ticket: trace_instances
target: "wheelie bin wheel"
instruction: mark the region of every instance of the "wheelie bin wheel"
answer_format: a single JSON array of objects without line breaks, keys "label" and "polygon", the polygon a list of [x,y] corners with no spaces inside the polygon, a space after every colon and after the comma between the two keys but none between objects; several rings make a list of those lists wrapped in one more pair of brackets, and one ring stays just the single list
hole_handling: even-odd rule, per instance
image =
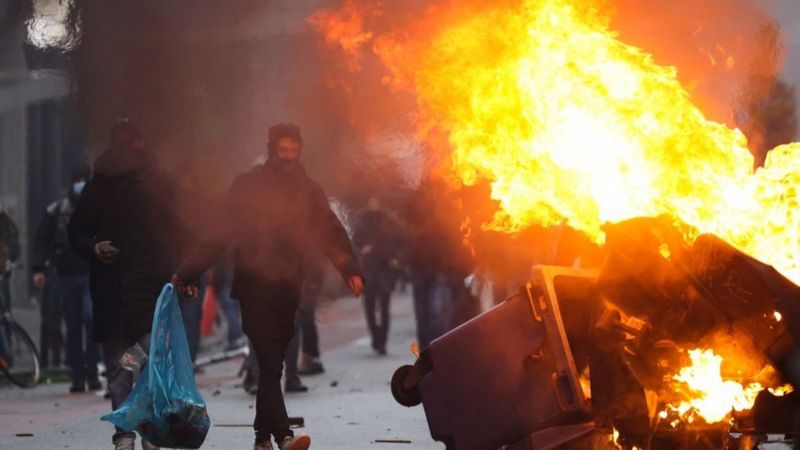
[{"label": "wheelie bin wheel", "polygon": [[409,365],[405,365],[398,368],[394,373],[391,380],[391,389],[394,399],[400,404],[407,407],[413,407],[422,403],[422,399],[415,383],[412,387],[407,386],[407,377],[415,370],[414,366]]}]

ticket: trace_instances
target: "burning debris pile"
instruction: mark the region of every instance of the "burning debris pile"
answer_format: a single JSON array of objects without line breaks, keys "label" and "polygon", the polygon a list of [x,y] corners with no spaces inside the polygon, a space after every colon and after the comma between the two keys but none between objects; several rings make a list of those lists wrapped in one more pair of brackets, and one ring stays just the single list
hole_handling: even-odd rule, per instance
[{"label": "burning debris pile", "polygon": [[[483,315],[433,342],[414,365],[399,369],[392,384],[396,399],[408,407],[423,401],[433,437],[456,449],[490,449],[523,442],[519,448],[547,448],[554,443],[579,439],[578,448],[589,448],[585,435],[616,433],[615,443],[624,448],[661,449],[703,449],[736,448],[742,438],[732,438],[731,431],[748,435],[770,432],[792,433],[795,402],[789,380],[793,380],[792,356],[796,343],[800,289],[772,268],[744,254],[714,236],[701,235],[690,245],[685,245],[680,232],[667,221],[656,219],[635,219],[607,228],[609,257],[600,271],[539,266],[526,289]],[[487,410],[502,412],[481,428]],[[469,405],[483,405],[479,414]],[[495,428],[495,421],[507,422],[504,427]]]},{"label": "burning debris pile", "polygon": [[[454,449],[549,448],[598,429],[619,435],[615,441],[625,448],[726,448],[731,432],[792,431],[794,396],[788,384],[800,386],[793,362],[799,323],[800,243],[800,143],[779,146],[768,152],[763,167],[756,168],[746,136],[732,124],[712,119],[679,77],[679,69],[657,63],[652,53],[623,41],[612,28],[614,4],[636,4],[610,0],[438,0],[421,15],[393,22],[374,3],[345,0],[342,9],[321,11],[309,20],[313,27],[350,59],[349,70],[359,72],[370,55],[382,64],[385,84],[414,97],[417,106],[412,120],[419,138],[431,152],[447,155],[446,170],[458,187],[487,186],[494,213],[483,231],[514,233],[536,227],[571,227],[604,248],[607,258],[600,271],[545,267],[538,268],[528,289],[432,343],[415,365],[399,369],[392,384],[396,399],[407,406],[424,402],[432,435]],[[710,58],[711,64],[743,75],[767,63],[775,49],[765,48],[764,55],[745,61],[724,49],[737,43],[716,42],[721,58]]]}]

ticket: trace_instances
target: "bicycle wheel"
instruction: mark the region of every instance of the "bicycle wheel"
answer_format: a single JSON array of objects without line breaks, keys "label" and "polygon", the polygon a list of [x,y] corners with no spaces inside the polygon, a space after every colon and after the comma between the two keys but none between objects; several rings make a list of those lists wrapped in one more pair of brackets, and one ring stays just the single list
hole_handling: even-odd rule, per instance
[{"label": "bicycle wheel", "polygon": [[34,387],[38,383],[40,375],[40,369],[38,355],[35,345],[23,328],[19,326],[16,322],[9,321],[4,324],[4,350],[0,356],[0,370],[15,384],[21,387],[26,388]]}]

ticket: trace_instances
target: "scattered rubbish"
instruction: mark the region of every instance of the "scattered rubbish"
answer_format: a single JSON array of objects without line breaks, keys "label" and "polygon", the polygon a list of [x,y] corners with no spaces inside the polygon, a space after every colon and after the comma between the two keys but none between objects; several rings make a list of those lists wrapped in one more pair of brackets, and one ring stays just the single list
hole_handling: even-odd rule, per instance
[{"label": "scattered rubbish", "polygon": [[18,433],[14,435],[17,437],[32,437],[34,436],[33,433]]},{"label": "scattered rubbish", "polygon": [[305,425],[304,417],[289,417],[288,420],[290,427],[304,427]]},{"label": "scattered rubbish", "polygon": [[137,431],[152,444],[160,447],[181,448],[199,448],[205,440],[210,424],[205,403],[197,387],[175,287],[167,283],[158,299],[153,320],[150,353],[141,373],[139,381],[128,398],[118,409],[102,418],[124,430]]},{"label": "scattered rubbish", "polygon": [[240,357],[247,357],[249,353],[248,347],[246,346],[234,350],[230,350],[217,354],[205,357],[198,357],[195,363],[195,367],[202,368],[214,364],[234,359]]},{"label": "scattered rubbish", "polygon": [[337,387],[339,383],[337,382],[339,381],[335,380],[331,382],[330,387]]},{"label": "scattered rubbish", "polygon": [[390,439],[377,439],[373,441],[373,443],[377,443],[398,444],[412,444],[412,441],[408,440]]},{"label": "scattered rubbish", "polygon": [[120,359],[120,365],[126,370],[133,372],[139,372],[144,365],[147,359],[147,355],[141,345],[137,342],[129,348]]},{"label": "scattered rubbish", "polygon": [[215,390],[212,394],[212,396],[217,396],[221,394],[221,391],[219,390]]}]

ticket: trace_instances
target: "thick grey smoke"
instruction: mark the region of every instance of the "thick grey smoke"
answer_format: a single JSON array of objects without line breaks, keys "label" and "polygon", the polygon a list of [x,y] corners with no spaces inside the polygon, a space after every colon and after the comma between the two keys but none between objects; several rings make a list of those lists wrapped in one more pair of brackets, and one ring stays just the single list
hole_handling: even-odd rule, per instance
[{"label": "thick grey smoke", "polygon": [[295,122],[302,128],[306,145],[303,160],[308,170],[334,195],[358,204],[371,192],[389,190],[405,183],[408,175],[397,167],[390,151],[378,147],[387,146],[388,139],[367,140],[348,122],[347,97],[327,79],[318,39],[305,21],[323,3],[318,1],[212,0],[76,0],[82,36],[75,58],[82,120],[88,135],[90,151],[95,155],[105,148],[109,128],[115,117],[127,117],[142,129],[151,148],[158,154],[162,164],[177,173],[191,173],[196,188],[211,194],[222,192],[235,173],[245,170],[266,150],[267,128],[275,122]]},{"label": "thick grey smoke", "polygon": [[[311,174],[322,181],[328,191],[352,208],[364,203],[369,196],[415,186],[425,165],[412,136],[415,101],[408,93],[394,92],[383,82],[387,71],[365,44],[356,72],[348,55],[327,44],[308,18],[323,9],[336,10],[345,3],[341,0],[170,0],[74,0],[78,8],[72,23],[81,25],[81,43],[74,54],[82,120],[88,135],[90,151],[95,155],[103,150],[111,124],[116,116],[127,117],[141,128],[160,160],[203,198],[222,193],[234,174],[246,169],[265,151],[267,129],[273,122],[295,122],[303,129],[306,146],[304,161]],[[617,10],[613,25],[625,41],[650,51],[659,63],[677,66],[682,81],[709,117],[748,130],[761,99],[772,95],[782,59],[780,32],[771,16],[750,0],[608,0]],[[427,9],[440,3],[458,4],[451,0],[377,2],[350,0],[381,8],[364,26],[369,30],[403,29]],[[487,195],[477,192],[473,203],[468,192],[459,203],[459,210],[470,214],[474,226],[481,224],[479,204],[486,208]],[[771,140],[757,134],[764,128],[752,127],[751,140],[763,143]],[[451,214],[457,230],[464,218],[459,214]]]}]

